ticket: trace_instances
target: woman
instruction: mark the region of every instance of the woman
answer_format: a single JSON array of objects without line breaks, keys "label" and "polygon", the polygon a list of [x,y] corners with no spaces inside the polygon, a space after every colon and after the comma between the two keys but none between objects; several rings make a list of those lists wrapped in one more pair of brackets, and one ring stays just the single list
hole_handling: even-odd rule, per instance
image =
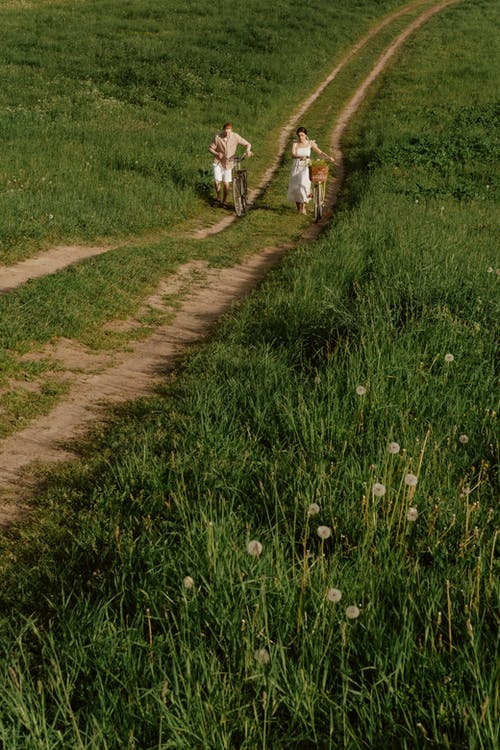
[{"label": "woman", "polygon": [[302,214],[306,214],[306,205],[309,201],[311,197],[311,182],[309,176],[309,161],[312,150],[321,157],[333,164],[335,160],[319,149],[316,142],[308,139],[306,127],[299,127],[296,132],[299,141],[294,141],[292,148],[292,156],[293,162],[289,182],[287,200],[296,202],[297,212]]}]

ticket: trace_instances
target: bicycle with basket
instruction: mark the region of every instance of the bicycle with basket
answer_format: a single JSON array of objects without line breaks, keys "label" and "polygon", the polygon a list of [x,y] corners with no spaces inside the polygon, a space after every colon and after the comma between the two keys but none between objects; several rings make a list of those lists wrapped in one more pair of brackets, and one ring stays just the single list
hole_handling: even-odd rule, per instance
[{"label": "bicycle with basket", "polygon": [[309,177],[312,183],[313,203],[313,216],[316,223],[322,218],[326,192],[326,184],[328,177],[329,169],[328,164],[321,159],[310,161],[309,168]]}]

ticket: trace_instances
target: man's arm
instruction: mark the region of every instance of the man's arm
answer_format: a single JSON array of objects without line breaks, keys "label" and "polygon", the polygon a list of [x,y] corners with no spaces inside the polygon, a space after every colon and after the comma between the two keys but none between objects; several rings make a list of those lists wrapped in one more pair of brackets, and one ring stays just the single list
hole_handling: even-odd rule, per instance
[{"label": "man's arm", "polygon": [[238,135],[238,144],[246,148],[246,153],[247,157],[252,156],[251,144],[245,139],[241,137],[243,136]]},{"label": "man's arm", "polygon": [[218,159],[220,160],[224,157],[224,153],[223,152],[220,148],[217,139],[217,137],[215,137],[210,144],[208,149],[210,153]]}]

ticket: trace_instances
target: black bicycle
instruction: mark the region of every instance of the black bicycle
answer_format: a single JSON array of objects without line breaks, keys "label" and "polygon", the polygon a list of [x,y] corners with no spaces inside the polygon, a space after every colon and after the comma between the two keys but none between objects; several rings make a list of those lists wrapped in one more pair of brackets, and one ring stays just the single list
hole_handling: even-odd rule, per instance
[{"label": "black bicycle", "polygon": [[248,189],[247,170],[242,168],[241,164],[246,157],[246,155],[241,156],[236,156],[232,158],[232,185],[234,208],[236,215],[240,217],[247,213],[248,206]]}]

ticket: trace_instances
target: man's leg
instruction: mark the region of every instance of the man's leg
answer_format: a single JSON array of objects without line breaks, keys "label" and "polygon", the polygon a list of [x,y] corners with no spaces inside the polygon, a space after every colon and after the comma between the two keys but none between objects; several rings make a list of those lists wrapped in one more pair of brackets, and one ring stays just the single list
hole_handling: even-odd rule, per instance
[{"label": "man's leg", "polygon": [[216,164],[213,165],[213,170],[214,184],[216,196],[216,201],[220,201],[220,194],[222,178],[222,171],[220,166]]}]

